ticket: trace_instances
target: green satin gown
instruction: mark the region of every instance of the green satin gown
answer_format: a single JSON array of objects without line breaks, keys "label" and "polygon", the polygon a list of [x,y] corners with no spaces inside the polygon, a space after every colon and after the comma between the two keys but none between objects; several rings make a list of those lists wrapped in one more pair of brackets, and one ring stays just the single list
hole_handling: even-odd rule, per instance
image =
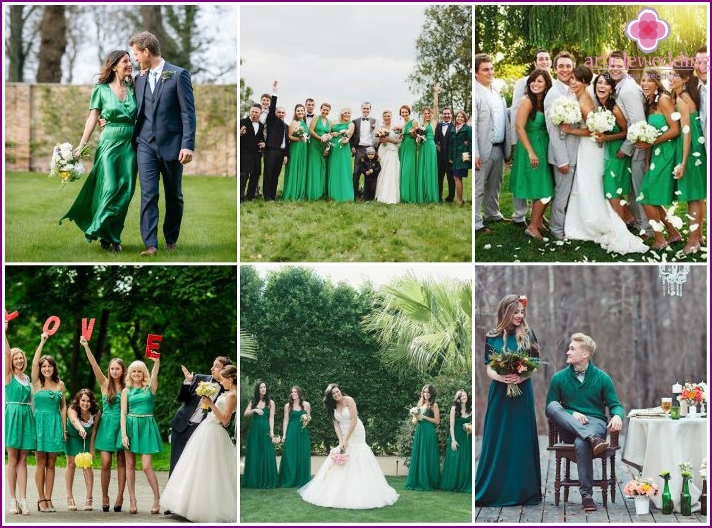
[{"label": "green satin gown", "polygon": [[100,239],[109,243],[120,244],[126,216],[135,188],[137,169],[136,153],[132,140],[137,108],[134,92],[129,88],[125,101],[121,101],[107,84],[96,84],[91,95],[90,109],[97,109],[107,122],[101,134],[95,156],[94,165],[72,206],[60,221],[67,219],[75,222],[89,241]]},{"label": "green satin gown", "polygon": [[425,140],[420,145],[417,160],[417,173],[416,177],[417,193],[417,203],[439,203],[438,171],[438,164],[437,153],[432,126],[428,123],[424,128],[425,132]]},{"label": "green satin gown", "polygon": [[416,141],[409,132],[413,125],[412,119],[403,128],[403,132],[402,141],[399,147],[400,171],[400,188],[401,202],[410,203],[417,203],[416,168],[417,148]]},{"label": "green satin gown", "polygon": [[274,445],[270,436],[269,423],[270,408],[265,406],[263,415],[254,413],[251,418],[245,454],[244,471],[242,486],[246,488],[278,488],[279,482]]},{"label": "green satin gown", "polygon": [[[290,141],[288,161],[287,164],[282,199],[286,201],[301,201],[306,200],[307,173],[308,143],[303,140],[299,141]],[[304,121],[299,121],[299,126],[307,137],[309,133],[307,125]]]},{"label": "green satin gown", "polygon": [[[423,419],[417,423],[413,439],[413,445],[407,479],[405,485],[405,489],[427,491],[439,488],[440,478],[440,466],[438,441],[436,427],[432,422]],[[428,417],[433,417],[433,412],[429,410],[424,414]]]},{"label": "green satin gown", "polygon": [[289,418],[281,460],[279,478],[281,487],[300,487],[311,480],[311,451],[309,426],[302,427],[301,416],[307,413],[303,410],[290,410]]},{"label": "green satin gown", "polygon": [[455,439],[458,445],[456,450],[452,450],[452,445],[451,438],[448,438],[440,486],[442,490],[471,493],[472,491],[472,434],[468,434],[464,428],[465,423],[472,423],[472,415],[463,418],[458,412],[455,421],[454,429]]}]

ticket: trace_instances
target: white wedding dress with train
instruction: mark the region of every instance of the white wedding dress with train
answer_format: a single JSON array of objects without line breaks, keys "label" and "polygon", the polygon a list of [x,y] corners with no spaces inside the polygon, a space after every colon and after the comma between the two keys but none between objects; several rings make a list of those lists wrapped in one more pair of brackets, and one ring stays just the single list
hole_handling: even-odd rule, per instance
[{"label": "white wedding dress with train", "polygon": [[604,155],[605,149],[600,147],[589,137],[582,137],[579,144],[574,180],[566,212],[564,230],[567,239],[594,241],[607,251],[620,254],[645,253],[649,248],[641,239],[632,234],[604,196],[603,185]]},{"label": "white wedding dress with train", "polygon": [[[212,411],[200,424],[190,438],[173,471],[160,499],[162,507],[193,522],[212,523],[237,523],[237,451],[228,434]],[[226,394],[217,397],[215,404],[222,412],[226,405]]]},{"label": "white wedding dress with train", "polygon": [[[378,155],[381,165],[381,171],[378,177],[376,186],[375,197],[376,201],[383,203],[394,204],[400,202],[400,162],[398,152],[398,144],[395,143],[385,142],[378,147]],[[388,136],[392,139],[396,137],[395,132],[390,131]]]},{"label": "white wedding dress with train", "polygon": [[[378,508],[394,504],[399,496],[393,487],[389,486],[371,449],[366,443],[365,430],[361,420],[357,418],[357,423],[348,444],[346,452],[348,459],[344,465],[335,465],[329,456],[312,480],[298,491],[304,500],[317,506],[348,509],[369,509]],[[335,411],[334,416],[344,436],[352,423],[349,410],[346,406],[342,412]]]}]

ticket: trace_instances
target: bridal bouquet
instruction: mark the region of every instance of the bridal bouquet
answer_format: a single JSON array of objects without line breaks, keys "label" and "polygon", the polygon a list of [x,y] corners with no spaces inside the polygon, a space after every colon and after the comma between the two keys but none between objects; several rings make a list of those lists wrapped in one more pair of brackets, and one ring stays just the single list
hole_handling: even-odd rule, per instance
[{"label": "bridal bouquet", "polygon": [[[573,125],[580,122],[582,118],[580,107],[577,101],[563,97],[560,97],[553,102],[549,110],[549,117],[552,123],[557,126],[564,124]],[[560,138],[563,139],[566,133],[560,132]]]},{"label": "bridal bouquet", "polygon": [[79,156],[75,157],[73,153],[74,147],[69,143],[58,144],[54,147],[50,165],[50,170],[49,177],[57,177],[61,179],[61,184],[62,188],[70,182],[80,179],[85,173],[85,169],[81,159],[88,158],[88,146],[85,144]]},{"label": "bridal bouquet", "polygon": [[389,136],[390,132],[390,130],[386,129],[381,129],[377,131],[375,135],[379,138],[384,138]]},{"label": "bridal bouquet", "polygon": [[632,143],[636,143],[640,142],[652,144],[661,133],[653,126],[644,121],[640,121],[631,125],[628,130],[626,139]]},{"label": "bridal bouquet", "polygon": [[308,133],[300,126],[297,127],[293,133],[293,135],[303,141],[308,142],[309,138]]},{"label": "bridal bouquet", "polygon": [[[612,131],[616,123],[615,117],[611,111],[602,107],[594,111],[590,112],[586,120],[586,125],[589,131],[593,134],[601,134]],[[596,142],[600,148],[604,145],[602,143],[597,141],[592,136],[592,140]]]},{"label": "bridal bouquet", "polygon": [[308,424],[311,420],[311,416],[308,414],[304,414],[300,416],[301,424],[301,428],[304,429]]},{"label": "bridal bouquet", "polygon": [[463,428],[468,436],[472,434],[472,424],[471,422],[467,422],[463,424]]},{"label": "bridal bouquet", "polygon": [[416,406],[410,409],[409,414],[410,414],[412,418],[411,419],[412,423],[417,423],[417,416],[422,413],[422,409],[420,407]]},{"label": "bridal bouquet", "polygon": [[[217,394],[219,390],[219,387],[217,383],[202,381],[200,381],[196,390],[196,394],[202,397],[203,396],[211,398]],[[207,414],[209,407],[207,404],[202,404],[202,410],[203,414]]]},{"label": "bridal bouquet", "polygon": [[341,466],[346,464],[350,455],[346,454],[344,448],[338,447],[333,449],[330,453],[330,457],[333,464]]},{"label": "bridal bouquet", "polygon": [[402,124],[398,124],[392,127],[393,132],[400,136],[402,136],[404,132],[403,131],[403,126]]},{"label": "bridal bouquet", "polygon": [[339,142],[340,147],[342,147],[347,144],[349,143],[349,137],[348,132],[347,130],[343,130],[338,132],[338,136],[336,137],[340,137]]},{"label": "bridal bouquet", "polygon": [[[500,353],[493,353],[489,359],[489,366],[497,373],[501,375],[516,374],[523,378],[529,378],[537,370],[539,363],[537,359],[529,357],[526,353],[520,352],[511,352],[506,350]],[[510,383],[507,387],[507,397],[516,397],[522,394],[521,390],[517,384]]]}]

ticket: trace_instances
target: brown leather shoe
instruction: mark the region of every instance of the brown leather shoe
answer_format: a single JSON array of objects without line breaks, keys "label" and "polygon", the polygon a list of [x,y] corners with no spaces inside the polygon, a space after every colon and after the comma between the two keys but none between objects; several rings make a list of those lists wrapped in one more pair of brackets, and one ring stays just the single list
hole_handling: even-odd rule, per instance
[{"label": "brown leather shoe", "polygon": [[482,228],[476,230],[475,233],[476,237],[478,235],[486,235],[494,233],[492,232],[494,231],[486,227],[482,227]]},{"label": "brown leather shoe", "polygon": [[167,249],[170,250],[175,250],[177,246],[176,245],[175,243],[167,243],[166,246]]},{"label": "brown leather shoe", "polygon": [[146,250],[141,252],[140,255],[143,256],[156,256],[157,254],[157,248],[153,246],[149,247],[147,247]]},{"label": "brown leather shoe", "polygon": [[595,502],[591,496],[590,495],[586,495],[582,497],[582,506],[584,511],[587,512],[592,512],[597,511],[597,507]]},{"label": "brown leather shoe", "polygon": [[609,446],[608,442],[595,437],[591,437],[589,441],[590,441],[592,448],[594,456],[597,456],[604,452]]}]

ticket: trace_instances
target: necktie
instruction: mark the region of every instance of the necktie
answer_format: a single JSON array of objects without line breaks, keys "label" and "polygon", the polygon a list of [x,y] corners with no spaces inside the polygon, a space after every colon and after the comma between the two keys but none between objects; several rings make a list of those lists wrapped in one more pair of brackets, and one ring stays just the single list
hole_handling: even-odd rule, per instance
[{"label": "necktie", "polygon": [[149,72],[149,84],[151,92],[152,93],[154,93],[155,89],[157,75],[157,71],[153,70]]}]

